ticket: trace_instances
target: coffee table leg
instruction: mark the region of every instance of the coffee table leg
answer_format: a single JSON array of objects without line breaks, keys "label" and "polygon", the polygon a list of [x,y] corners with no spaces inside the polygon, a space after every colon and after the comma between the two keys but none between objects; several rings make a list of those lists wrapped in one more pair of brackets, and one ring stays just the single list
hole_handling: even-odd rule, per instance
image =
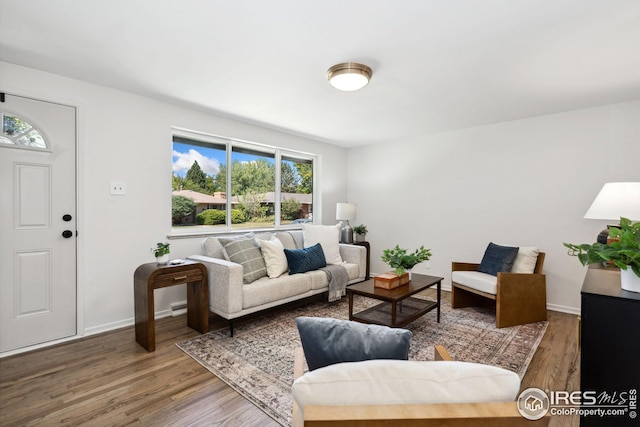
[{"label": "coffee table leg", "polygon": [[391,327],[395,327],[396,325],[396,313],[397,303],[398,302],[395,301],[391,302]]},{"label": "coffee table leg", "polygon": [[351,292],[346,292],[348,293],[349,309],[349,320],[353,320],[353,293]]},{"label": "coffee table leg", "polygon": [[440,323],[440,318],[441,298],[441,281],[439,281],[437,285],[437,323]]}]

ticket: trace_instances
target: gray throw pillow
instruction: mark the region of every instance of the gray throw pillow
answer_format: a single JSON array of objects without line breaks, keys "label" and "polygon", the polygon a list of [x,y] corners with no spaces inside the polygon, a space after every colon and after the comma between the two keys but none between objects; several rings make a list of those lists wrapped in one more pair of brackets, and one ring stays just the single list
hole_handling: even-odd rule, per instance
[{"label": "gray throw pillow", "polygon": [[496,276],[498,272],[510,272],[520,247],[501,246],[490,242],[487,248],[480,265],[478,271]]},{"label": "gray throw pillow", "polygon": [[409,347],[412,333],[408,330],[377,325],[368,325],[350,321],[329,318],[297,317],[296,321],[309,371],[336,363],[361,361],[375,359],[387,359],[408,360]]},{"label": "gray throw pillow", "polygon": [[260,249],[255,239],[253,234],[250,234],[241,236],[228,238],[218,238],[231,262],[243,265],[243,283],[248,284],[258,279],[267,275],[266,265]]}]

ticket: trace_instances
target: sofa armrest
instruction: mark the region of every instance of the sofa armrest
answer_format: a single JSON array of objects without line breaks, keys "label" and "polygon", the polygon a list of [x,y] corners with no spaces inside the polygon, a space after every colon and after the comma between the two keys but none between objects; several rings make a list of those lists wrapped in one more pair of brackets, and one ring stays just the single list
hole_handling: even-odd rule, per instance
[{"label": "sofa armrest", "polygon": [[209,306],[211,311],[227,319],[234,318],[233,314],[242,310],[243,300],[243,269],[242,265],[221,259],[213,258],[202,255],[192,255],[187,258],[202,263],[207,267],[208,272],[209,294]]},{"label": "sofa armrest", "polygon": [[341,257],[344,262],[355,264],[359,265],[359,275],[358,277],[364,280],[366,275],[366,258],[367,256],[365,247],[356,245],[348,244],[339,244],[339,248]]},{"label": "sofa armrest", "polygon": [[455,262],[456,261],[452,262],[452,271],[477,271],[477,270],[480,265],[479,263],[475,263]]}]

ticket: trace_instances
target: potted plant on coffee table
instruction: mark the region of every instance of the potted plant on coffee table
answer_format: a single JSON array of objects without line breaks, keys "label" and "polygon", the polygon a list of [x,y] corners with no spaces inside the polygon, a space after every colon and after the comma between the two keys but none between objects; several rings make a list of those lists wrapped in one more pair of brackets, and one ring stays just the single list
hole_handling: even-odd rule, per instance
[{"label": "potted plant on coffee table", "polygon": [[410,273],[414,266],[430,259],[431,255],[430,249],[425,249],[423,245],[410,254],[407,249],[400,248],[398,244],[392,249],[387,249],[383,250],[383,254],[381,260],[387,264],[393,269],[395,274],[400,277],[400,284],[408,283],[411,280]]},{"label": "potted plant on coffee table", "polygon": [[598,263],[613,265],[620,268],[621,276],[621,285],[622,289],[634,292],[640,292],[640,222],[633,224],[630,219],[622,217],[620,220],[620,227],[609,227],[609,238],[607,244],[599,243],[574,245],[576,244],[564,243],[565,247],[569,248],[569,255],[576,256],[583,265]]}]

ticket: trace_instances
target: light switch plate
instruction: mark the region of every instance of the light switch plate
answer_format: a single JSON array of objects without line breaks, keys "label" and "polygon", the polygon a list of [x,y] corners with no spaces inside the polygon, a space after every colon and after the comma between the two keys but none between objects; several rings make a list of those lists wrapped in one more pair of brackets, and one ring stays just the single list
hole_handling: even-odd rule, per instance
[{"label": "light switch plate", "polygon": [[125,195],[126,193],[126,184],[125,182],[117,181],[112,181],[110,187],[110,194],[113,195]]}]

